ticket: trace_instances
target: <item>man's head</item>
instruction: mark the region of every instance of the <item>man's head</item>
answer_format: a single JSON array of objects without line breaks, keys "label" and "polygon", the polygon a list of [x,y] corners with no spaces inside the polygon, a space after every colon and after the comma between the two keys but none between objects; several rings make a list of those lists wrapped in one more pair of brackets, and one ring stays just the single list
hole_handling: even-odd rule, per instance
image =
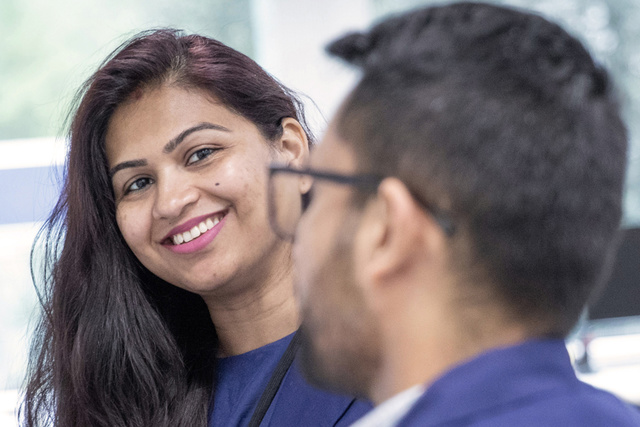
[{"label": "man's head", "polygon": [[[429,326],[466,323],[472,329],[487,332],[482,324],[518,325],[526,336],[565,336],[574,325],[594,288],[603,280],[619,226],[627,144],[626,133],[606,71],[597,66],[581,44],[556,25],[534,14],[476,3],[462,3],[419,10],[381,22],[366,33],[351,34],[330,44],[329,52],[362,69],[362,79],[341,106],[312,162],[312,167],[347,174],[364,173],[386,178],[373,193],[316,180],[314,199],[300,226],[297,246],[299,286],[310,353],[316,357],[316,376],[339,388],[359,393],[372,387],[372,372],[385,365],[385,339],[393,329],[402,336],[402,320],[390,327],[386,314],[405,303],[405,313]],[[424,312],[414,307],[416,301],[425,301]],[[443,225],[442,217],[453,225],[453,232]],[[448,303],[446,310],[430,300]],[[457,317],[438,320],[438,314]],[[438,335],[430,328],[424,335]]]}]

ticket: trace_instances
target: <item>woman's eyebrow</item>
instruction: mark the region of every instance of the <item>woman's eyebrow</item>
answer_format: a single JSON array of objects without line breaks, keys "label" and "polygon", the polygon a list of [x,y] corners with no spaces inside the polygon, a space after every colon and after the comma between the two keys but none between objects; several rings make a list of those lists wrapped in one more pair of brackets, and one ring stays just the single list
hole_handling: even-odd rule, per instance
[{"label": "woman's eyebrow", "polygon": [[168,154],[172,152],[187,136],[195,132],[207,129],[211,129],[226,132],[230,132],[230,130],[223,126],[207,122],[204,122],[197,125],[187,129],[183,131],[177,136],[171,140],[165,145],[163,149],[163,153]]},{"label": "woman's eyebrow", "polygon": [[[184,130],[177,136],[169,141],[163,148],[163,153],[168,154],[175,150],[175,149],[186,137],[195,132],[207,129],[211,129],[226,132],[231,132],[229,129],[223,126],[207,122],[204,122]],[[137,159],[123,162],[118,164],[109,170],[109,178],[112,179],[116,172],[124,169],[145,166],[147,165],[147,161],[143,159]]]},{"label": "woman's eyebrow", "polygon": [[119,171],[127,168],[131,168],[145,166],[147,165],[147,161],[142,159],[140,160],[136,160],[126,161],[118,164],[109,170],[109,178],[112,179],[115,174]]}]

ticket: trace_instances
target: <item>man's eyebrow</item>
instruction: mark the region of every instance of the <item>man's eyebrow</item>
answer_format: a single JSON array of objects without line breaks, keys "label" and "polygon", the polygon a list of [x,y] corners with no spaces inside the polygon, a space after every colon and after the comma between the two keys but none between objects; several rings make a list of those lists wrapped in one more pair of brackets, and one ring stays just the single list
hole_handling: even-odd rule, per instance
[{"label": "man's eyebrow", "polygon": [[174,138],[165,145],[163,149],[163,153],[168,154],[172,152],[187,136],[195,132],[207,129],[211,129],[226,132],[230,132],[230,130],[223,126],[207,122],[204,122],[197,125],[187,129],[181,132],[178,136]]},{"label": "man's eyebrow", "polygon": [[118,164],[109,170],[109,178],[112,179],[115,174],[119,171],[127,168],[131,168],[144,166],[148,165],[146,160],[132,160],[130,161],[126,161]]}]

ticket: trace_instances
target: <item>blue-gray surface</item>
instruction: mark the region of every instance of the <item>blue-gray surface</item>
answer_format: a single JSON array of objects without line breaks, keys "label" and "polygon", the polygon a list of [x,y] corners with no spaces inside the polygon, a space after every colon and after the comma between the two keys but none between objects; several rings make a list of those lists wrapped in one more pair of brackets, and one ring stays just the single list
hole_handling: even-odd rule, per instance
[{"label": "blue-gray surface", "polygon": [[36,222],[45,220],[57,200],[61,187],[61,181],[63,166],[58,166],[0,170],[0,225],[28,222]]}]

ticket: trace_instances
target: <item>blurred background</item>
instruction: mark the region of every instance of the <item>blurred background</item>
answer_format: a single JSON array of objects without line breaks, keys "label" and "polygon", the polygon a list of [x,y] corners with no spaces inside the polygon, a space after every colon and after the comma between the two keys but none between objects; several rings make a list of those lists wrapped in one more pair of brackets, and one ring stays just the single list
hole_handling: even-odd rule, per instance
[{"label": "blurred background", "polygon": [[[26,365],[29,333],[37,312],[37,298],[30,276],[29,257],[33,239],[57,197],[65,154],[65,123],[75,93],[108,53],[137,32],[148,28],[171,27],[212,36],[253,58],[286,85],[303,95],[314,131],[320,136],[338,103],[358,77],[354,72],[323,54],[326,43],[346,31],[360,29],[389,14],[436,2],[423,0],[219,0],[112,0],[108,2],[76,0],[0,0],[0,426],[16,426],[15,412]],[[640,0],[493,0],[498,4],[506,4],[533,9],[562,25],[586,43],[597,59],[606,65],[613,75],[623,100],[631,139],[623,228],[640,227],[640,41]],[[586,316],[567,343],[582,379],[611,390],[625,399],[640,405],[640,293],[640,240],[635,231],[627,236],[609,289]]]}]

